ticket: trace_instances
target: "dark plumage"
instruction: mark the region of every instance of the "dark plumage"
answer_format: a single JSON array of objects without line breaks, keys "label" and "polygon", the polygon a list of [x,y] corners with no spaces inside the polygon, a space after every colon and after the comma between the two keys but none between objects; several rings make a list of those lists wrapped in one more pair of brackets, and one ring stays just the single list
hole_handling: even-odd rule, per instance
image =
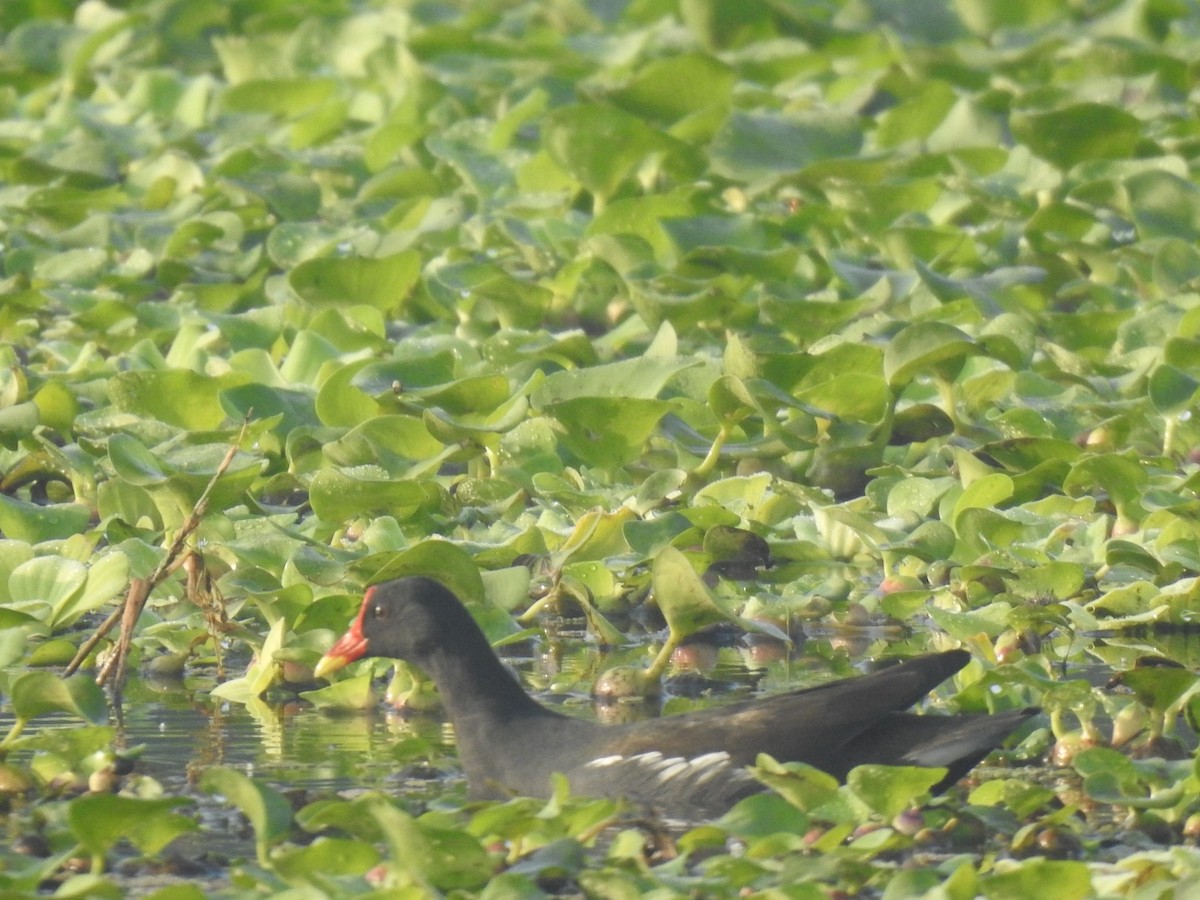
[{"label": "dark plumage", "polygon": [[625,797],[675,815],[694,818],[720,814],[738,799],[763,788],[743,770],[763,751],[781,761],[804,761],[843,779],[856,764],[873,763],[948,767],[943,787],[959,779],[1034,711],[1024,710],[995,715],[961,716],[918,715],[904,711],[969,661],[968,652],[956,650],[913,658],[868,675],[785,694],[726,705],[704,711],[623,725],[610,725],[569,717],[544,707],[528,695],[498,658],[463,604],[445,587],[430,578],[408,577],[370,587],[355,622],[316,667],[319,676],[367,656],[406,660],[431,675],[455,728],[461,762],[475,797],[546,796],[554,772],[564,773],[576,794]]}]

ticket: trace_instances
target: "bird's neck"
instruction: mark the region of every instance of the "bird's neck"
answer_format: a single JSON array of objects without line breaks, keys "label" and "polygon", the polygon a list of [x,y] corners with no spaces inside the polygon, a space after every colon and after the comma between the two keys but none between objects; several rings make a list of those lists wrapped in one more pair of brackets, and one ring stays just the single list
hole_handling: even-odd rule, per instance
[{"label": "bird's neck", "polygon": [[448,716],[460,730],[467,720],[477,720],[483,725],[493,725],[504,720],[532,715],[554,715],[527,694],[511,671],[501,662],[483,635],[479,633],[478,640],[447,647],[439,647],[419,663],[434,681]]},{"label": "bird's neck", "polygon": [[527,694],[511,672],[497,657],[481,634],[477,644],[437,649],[421,663],[436,685],[446,713],[454,727],[460,762],[473,784],[493,767],[499,747],[497,742],[516,733],[512,727],[513,721],[552,718],[560,715],[543,707]]}]

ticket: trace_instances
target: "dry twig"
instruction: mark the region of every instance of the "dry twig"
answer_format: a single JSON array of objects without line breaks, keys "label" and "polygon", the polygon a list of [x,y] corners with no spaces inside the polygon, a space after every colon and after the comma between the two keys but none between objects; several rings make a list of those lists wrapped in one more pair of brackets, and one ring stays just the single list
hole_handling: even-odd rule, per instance
[{"label": "dry twig", "polygon": [[136,624],[152,591],[183,564],[192,554],[188,547],[188,540],[201,522],[212,492],[219,480],[227,470],[245,437],[248,422],[243,422],[238,438],[231,446],[171,544],[165,556],[148,579],[135,579],[131,581],[124,603],[100,624],[95,632],[81,647],[66,669],[68,675],[76,671],[95,647],[119,621],[121,625],[121,632],[113,653],[109,655],[99,669],[96,678],[98,684],[108,684],[118,696],[125,680],[132,639]]}]

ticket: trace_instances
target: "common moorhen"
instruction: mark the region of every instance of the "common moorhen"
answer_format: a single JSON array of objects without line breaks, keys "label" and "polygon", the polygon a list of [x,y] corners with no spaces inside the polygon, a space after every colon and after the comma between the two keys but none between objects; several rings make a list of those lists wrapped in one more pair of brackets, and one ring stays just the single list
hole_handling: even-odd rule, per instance
[{"label": "common moorhen", "polygon": [[474,798],[548,795],[553,772],[565,774],[575,794],[622,797],[691,820],[721,814],[738,799],[764,788],[744,770],[763,751],[781,761],[803,761],[843,779],[852,767],[866,763],[947,767],[940,789],[958,780],[1036,709],[989,715],[920,715],[903,712],[971,659],[967,651],[955,650],[916,657],[864,676],[761,699],[740,702],[699,712],[622,725],[607,725],[559,714],[532,699],[500,660],[461,601],[441,583],[425,577],[407,577],[369,587],[356,620],[315,667],[319,677],[363,657],[395,658],[416,664],[432,677],[455,729],[459,753]]}]

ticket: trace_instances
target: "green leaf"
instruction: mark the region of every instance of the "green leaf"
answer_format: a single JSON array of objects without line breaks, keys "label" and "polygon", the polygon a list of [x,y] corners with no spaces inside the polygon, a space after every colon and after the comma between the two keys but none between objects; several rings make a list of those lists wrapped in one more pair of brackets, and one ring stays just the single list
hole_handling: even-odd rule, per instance
[{"label": "green leaf", "polygon": [[314,258],[301,263],[292,270],[288,279],[291,286],[304,300],[317,304],[367,304],[393,316],[403,307],[420,274],[421,260],[416,250],[407,250],[392,255],[376,258]]},{"label": "green leaf", "polygon": [[220,795],[239,810],[247,819],[254,830],[259,863],[268,866],[267,852],[271,846],[281,841],[289,832],[292,821],[291,806],[285,797],[271,787],[249,778],[233,769],[224,767],[217,767],[207,770],[200,778],[200,788],[207,793]]},{"label": "green leaf", "polygon": [[531,399],[535,409],[541,409],[554,404],[581,398],[611,398],[656,399],[675,375],[696,365],[696,361],[681,359],[666,360],[649,357],[641,357],[612,363],[557,372],[547,376],[534,392]]},{"label": "green leaf", "polygon": [[87,579],[87,570],[84,565],[73,560],[47,556],[34,558],[18,566],[9,577],[9,592],[13,601],[20,604],[47,603],[52,609],[64,606],[82,592]]},{"label": "green leaf", "polygon": [[1125,180],[1134,220],[1142,239],[1165,238],[1194,242],[1200,238],[1200,188],[1191,182],[1166,171],[1147,170]]},{"label": "green leaf", "polygon": [[377,466],[363,465],[347,468],[325,468],[316,473],[310,486],[310,499],[314,512],[324,521],[335,525],[362,516],[389,514],[399,518],[404,518],[427,506],[436,506],[439,495],[436,489],[419,481],[398,481]]},{"label": "green leaf", "polygon": [[175,369],[164,371],[121,372],[107,381],[107,390],[114,407],[121,411],[151,417],[165,423],[192,430],[213,430],[220,426],[226,415],[219,398],[221,390],[236,386],[241,379],[235,376],[217,378],[184,369]]},{"label": "green leaf", "polygon": [[356,563],[353,570],[363,584],[373,584],[409,575],[424,575],[435,578],[447,586],[458,596],[469,603],[484,601],[483,581],[479,570],[470,554],[456,543],[433,537],[398,552],[375,554]]},{"label": "green leaf", "polygon": [[89,794],[70,801],[67,813],[71,831],[89,853],[96,857],[106,855],[120,840],[128,840],[144,855],[154,857],[179,836],[200,829],[196,820],[173,811],[182,806],[191,805],[192,801],[182,797],[148,799],[107,794]]},{"label": "green leaf", "polygon": [[380,854],[370,845],[359,840],[321,836],[307,846],[291,847],[276,853],[272,857],[273,868],[284,878],[310,881],[323,880],[328,877],[361,876],[380,862]]},{"label": "green leaf", "polygon": [[972,339],[956,327],[940,322],[926,322],[907,326],[897,333],[887,345],[884,355],[884,377],[893,388],[902,388],[921,374],[933,374],[953,379],[968,357],[978,352]]},{"label": "green leaf", "polygon": [[847,786],[874,811],[886,820],[890,820],[905,810],[913,806],[946,776],[946,769],[939,768],[869,765],[862,765],[851,770],[847,777]]},{"label": "green leaf", "polygon": [[1026,145],[1038,156],[1065,170],[1087,161],[1130,157],[1142,135],[1142,123],[1132,114],[1115,106],[1093,102],[1082,102],[1043,112],[1015,112],[1011,120],[1012,130],[1017,140]]},{"label": "green leaf", "polygon": [[669,124],[713,106],[725,106],[729,104],[737,73],[732,68],[710,55],[699,53],[682,53],[651,60],[622,86],[608,93],[610,99],[625,110],[638,116]]},{"label": "green leaf", "polygon": [[0,495],[0,533],[9,538],[35,544],[57,539],[63,539],[86,530],[91,518],[91,512],[85,505],[73,503],[51,504],[40,504]]},{"label": "green leaf", "polygon": [[31,672],[18,676],[9,689],[9,700],[13,713],[18,719],[27,720],[49,713],[60,712],[79,717],[93,724],[101,724],[107,720],[107,705],[103,692],[91,678],[81,675],[64,678],[49,672]]},{"label": "green leaf", "polygon": [[974,509],[993,509],[1009,500],[1013,493],[1013,481],[1009,476],[1001,473],[993,473],[977,479],[965,488],[955,504],[951,522],[952,526],[958,531],[960,519],[966,511]]},{"label": "green leaf", "polygon": [[684,638],[709,625],[730,621],[732,617],[715,603],[709,590],[687,557],[673,546],[667,546],[656,555],[652,569],[652,582],[655,599],[667,623],[673,637]]},{"label": "green leaf", "polygon": [[1187,669],[1174,666],[1145,666],[1119,673],[1113,680],[1118,681],[1131,689],[1139,702],[1150,709],[1160,711],[1164,710],[1197,684],[1197,675]]},{"label": "green leaf", "polygon": [[299,696],[319,709],[352,710],[365,710],[374,708],[378,701],[372,687],[373,673],[369,672],[362,675],[342,679],[331,685],[316,690],[301,692]]},{"label": "green leaf", "polygon": [[585,189],[603,199],[607,199],[634,169],[653,153],[668,153],[675,149],[675,143],[642,120],[619,109],[595,104],[560,107],[546,116],[542,130],[543,145],[550,157],[564,170],[571,174]]},{"label": "green leaf", "polygon": [[759,781],[776,792],[801,811],[811,813],[834,801],[838,794],[839,786],[836,778],[809,765],[801,763],[791,763],[781,764],[765,754],[760,754],[755,765],[748,770]]},{"label": "green leaf", "polygon": [[986,900],[1024,900],[1032,896],[1052,896],[1059,900],[1082,900],[1093,895],[1091,879],[1087,866],[1081,862],[1032,859],[1017,863],[1004,871],[984,876],[979,879],[979,888]]},{"label": "green leaf", "polygon": [[563,427],[558,439],[567,449],[587,465],[602,467],[616,467],[630,462],[640,454],[644,445],[670,407],[665,401],[630,398],[581,397],[547,405],[546,409]]},{"label": "green leaf", "polygon": [[861,149],[862,137],[859,123],[852,117],[821,112],[784,115],[768,112],[751,112],[735,111],[713,140],[712,151],[712,169],[724,177],[740,182],[753,182],[795,172],[814,162],[853,156]]},{"label": "green leaf", "polygon": [[254,79],[235,84],[223,93],[222,102],[227,109],[237,112],[260,112],[281,115],[293,115],[307,111],[330,98],[336,89],[337,83],[331,79],[286,78],[282,79]]}]

